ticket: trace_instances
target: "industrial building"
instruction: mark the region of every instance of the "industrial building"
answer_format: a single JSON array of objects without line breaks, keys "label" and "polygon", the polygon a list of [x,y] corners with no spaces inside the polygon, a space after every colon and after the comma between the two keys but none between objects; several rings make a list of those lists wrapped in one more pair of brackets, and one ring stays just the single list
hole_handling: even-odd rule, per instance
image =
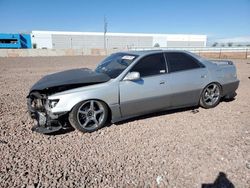
[{"label": "industrial building", "polygon": [[51,31],[31,31],[31,37],[32,43],[36,48],[59,49],[105,49],[105,45],[107,49],[126,49],[137,48],[160,47],[205,47],[207,42],[207,35],[198,35],[176,34],[151,34],[129,33],[106,33],[106,37],[103,32],[73,32]]},{"label": "industrial building", "polygon": [[27,48],[31,48],[31,39],[30,34],[10,34],[0,33],[0,49],[14,49]]}]

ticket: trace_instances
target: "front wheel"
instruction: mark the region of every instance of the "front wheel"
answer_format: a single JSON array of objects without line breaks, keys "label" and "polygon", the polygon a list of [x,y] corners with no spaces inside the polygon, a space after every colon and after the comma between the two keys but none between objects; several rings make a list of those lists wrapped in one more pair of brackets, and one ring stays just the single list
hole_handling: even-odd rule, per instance
[{"label": "front wheel", "polygon": [[70,123],[74,128],[79,130],[83,132],[92,132],[97,130],[104,126],[107,120],[108,114],[108,110],[107,105],[103,102],[96,100],[88,100],[79,103],[73,108],[69,115],[69,121]]},{"label": "front wheel", "polygon": [[221,88],[219,84],[215,83],[212,83],[207,86],[206,86],[201,95],[200,102],[200,106],[202,106],[204,108],[209,109],[207,108],[212,108],[218,105],[220,101],[221,95]]}]

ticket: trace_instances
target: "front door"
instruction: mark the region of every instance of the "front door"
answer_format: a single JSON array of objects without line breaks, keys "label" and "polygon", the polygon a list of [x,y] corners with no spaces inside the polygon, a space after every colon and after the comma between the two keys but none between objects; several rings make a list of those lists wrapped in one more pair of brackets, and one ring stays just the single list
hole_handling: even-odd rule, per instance
[{"label": "front door", "polygon": [[149,55],[143,58],[138,62],[136,64],[129,72],[139,72],[141,77],[139,80],[131,81],[120,81],[120,104],[122,116],[124,117],[143,114],[149,112],[150,112],[168,107],[170,103],[169,99],[168,90],[169,92],[168,83],[168,76],[166,73],[166,64],[165,59],[163,53],[159,53],[157,54]]}]

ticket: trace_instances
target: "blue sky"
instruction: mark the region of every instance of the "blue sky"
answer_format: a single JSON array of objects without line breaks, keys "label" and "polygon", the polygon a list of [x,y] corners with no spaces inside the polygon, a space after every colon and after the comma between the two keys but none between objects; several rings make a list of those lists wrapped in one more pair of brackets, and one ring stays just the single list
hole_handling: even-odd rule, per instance
[{"label": "blue sky", "polygon": [[105,14],[108,21],[108,32],[126,32],[149,33],[171,33],[200,34],[206,34],[210,38],[226,38],[250,36],[250,0],[209,0],[205,1],[199,0],[134,0],[98,0],[14,0],[0,0],[0,33],[7,32],[13,33],[16,32],[29,32],[33,30],[48,30],[71,31],[103,31],[103,18]]}]

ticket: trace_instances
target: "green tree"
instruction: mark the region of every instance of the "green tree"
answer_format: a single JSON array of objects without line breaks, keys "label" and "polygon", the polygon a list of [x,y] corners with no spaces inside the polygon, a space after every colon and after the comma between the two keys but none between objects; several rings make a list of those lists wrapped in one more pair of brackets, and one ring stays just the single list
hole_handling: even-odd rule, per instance
[{"label": "green tree", "polygon": [[160,47],[159,43],[155,43],[154,46],[155,47]]},{"label": "green tree", "polygon": [[218,42],[214,42],[212,46],[212,47],[216,47],[218,44]]}]

